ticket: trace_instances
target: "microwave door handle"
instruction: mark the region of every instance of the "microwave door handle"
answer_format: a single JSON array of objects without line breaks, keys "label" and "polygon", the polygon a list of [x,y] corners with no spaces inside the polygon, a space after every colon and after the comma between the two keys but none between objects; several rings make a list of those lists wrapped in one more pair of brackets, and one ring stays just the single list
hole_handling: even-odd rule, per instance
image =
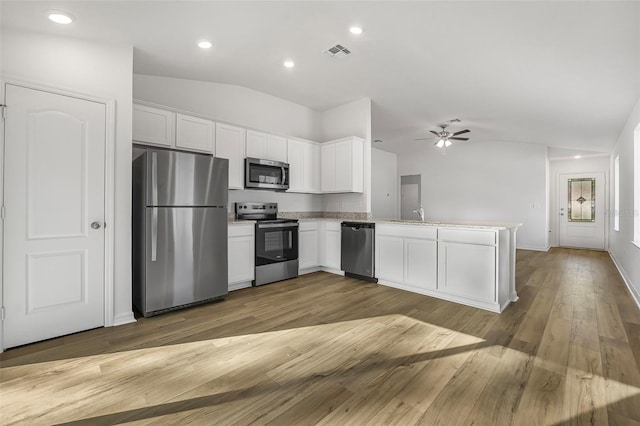
[{"label": "microwave door handle", "polygon": [[281,184],[283,184],[284,185],[286,181],[286,172],[285,167],[281,167],[282,173],[282,179]]}]

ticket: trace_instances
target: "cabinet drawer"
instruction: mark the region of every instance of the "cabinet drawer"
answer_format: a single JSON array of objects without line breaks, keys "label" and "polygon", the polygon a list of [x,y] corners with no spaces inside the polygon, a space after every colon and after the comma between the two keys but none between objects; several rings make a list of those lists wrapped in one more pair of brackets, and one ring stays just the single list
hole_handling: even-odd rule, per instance
[{"label": "cabinet drawer", "polygon": [[405,237],[421,239],[427,239],[436,240],[438,233],[438,228],[425,225],[414,225],[376,224],[376,235],[387,235],[399,237]]},{"label": "cabinet drawer", "polygon": [[228,237],[249,236],[253,236],[255,227],[253,223],[249,224],[228,224]]},{"label": "cabinet drawer", "polygon": [[495,231],[470,230],[466,229],[441,229],[439,231],[439,240],[442,241],[472,244],[487,245],[496,245],[496,235]]},{"label": "cabinet drawer", "polygon": [[318,230],[318,222],[299,221],[299,230],[300,232],[309,231],[314,231]]}]

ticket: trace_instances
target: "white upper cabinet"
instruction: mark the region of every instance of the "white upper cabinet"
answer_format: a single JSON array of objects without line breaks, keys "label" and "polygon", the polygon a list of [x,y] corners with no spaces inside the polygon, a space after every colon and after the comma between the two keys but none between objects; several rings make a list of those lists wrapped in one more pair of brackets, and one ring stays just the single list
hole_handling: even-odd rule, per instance
[{"label": "white upper cabinet", "polygon": [[328,142],[321,144],[321,192],[326,193],[355,192],[363,192],[364,186],[364,140],[357,137],[351,137]]},{"label": "white upper cabinet", "polygon": [[320,148],[318,144],[314,142],[296,139],[288,139],[288,162],[290,166],[289,172],[290,176],[289,188],[288,192],[315,193],[319,193],[320,169]]},{"label": "white upper cabinet", "polygon": [[286,162],[288,161],[287,150],[287,138],[252,130],[247,130],[246,141],[246,156],[255,158]]},{"label": "white upper cabinet", "polygon": [[215,131],[214,133],[215,125],[213,121],[177,113],[176,116],[176,147],[196,151],[206,152],[212,154],[215,150]]},{"label": "white upper cabinet", "polygon": [[242,128],[220,123],[216,123],[216,145],[215,156],[229,159],[229,189],[244,189],[244,169],[245,147],[246,130]]},{"label": "white upper cabinet", "polygon": [[175,145],[175,124],[176,114],[173,112],[146,106],[133,104],[133,140],[142,143],[171,147]]}]

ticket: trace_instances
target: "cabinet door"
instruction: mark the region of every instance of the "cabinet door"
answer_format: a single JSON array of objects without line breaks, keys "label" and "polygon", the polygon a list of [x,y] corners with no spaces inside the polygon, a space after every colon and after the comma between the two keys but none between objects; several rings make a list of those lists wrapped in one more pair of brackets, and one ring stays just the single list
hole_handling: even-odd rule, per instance
[{"label": "cabinet door", "polygon": [[311,143],[304,143],[304,191],[310,193],[316,193],[320,191],[320,148],[317,144]]},{"label": "cabinet door", "polygon": [[341,250],[341,235],[340,231],[327,230],[326,233],[325,258],[325,266],[333,269],[340,270]]},{"label": "cabinet door", "polygon": [[403,283],[404,279],[404,241],[402,237],[382,236],[376,236],[376,275],[379,279],[392,281],[398,283]]},{"label": "cabinet door", "polygon": [[319,255],[318,246],[319,248],[318,233],[317,229],[312,231],[303,231],[299,232],[299,269],[304,269],[317,266],[319,265]]},{"label": "cabinet door", "polygon": [[335,185],[334,189],[338,192],[346,192],[351,191],[352,185],[352,157],[352,148],[351,141],[344,141],[335,144]]},{"label": "cabinet door", "polygon": [[210,153],[214,153],[214,122],[207,120],[182,114],[176,114],[176,146],[180,148]]},{"label": "cabinet door", "polygon": [[244,169],[245,147],[245,129],[220,123],[216,123],[216,145],[215,156],[229,159],[229,189],[244,189]]},{"label": "cabinet door", "polygon": [[438,290],[455,295],[487,302],[496,302],[496,247],[470,244],[446,242],[439,242],[438,251]]},{"label": "cabinet door", "polygon": [[404,283],[424,289],[435,290],[437,287],[437,242],[431,240],[404,238],[404,262]]},{"label": "cabinet door", "polygon": [[288,162],[287,143],[287,139],[283,137],[267,134],[266,153],[266,159],[284,162]]},{"label": "cabinet door", "polygon": [[237,236],[228,238],[228,278],[229,284],[240,282],[250,281],[254,279],[254,236]]},{"label": "cabinet door", "polygon": [[263,159],[267,159],[267,135],[268,134],[252,130],[247,130],[246,135],[246,156],[249,157]]},{"label": "cabinet door", "polygon": [[133,104],[133,141],[170,147],[175,146],[175,113],[161,109]]},{"label": "cabinet door", "polygon": [[320,165],[321,169],[321,181],[320,186],[322,192],[333,192],[336,188],[336,151],[335,144],[321,144],[321,161]]},{"label": "cabinet door", "polygon": [[289,192],[304,192],[304,180],[305,170],[304,163],[305,143],[300,141],[293,140],[289,140],[288,143],[289,171]]}]

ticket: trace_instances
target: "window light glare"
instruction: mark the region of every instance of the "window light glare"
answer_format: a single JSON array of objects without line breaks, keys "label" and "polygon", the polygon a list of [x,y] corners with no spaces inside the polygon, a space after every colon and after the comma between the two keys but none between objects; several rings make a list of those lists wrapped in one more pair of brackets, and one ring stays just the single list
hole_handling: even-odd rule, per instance
[{"label": "window light glare", "polygon": [[295,65],[295,63],[291,60],[287,60],[282,64],[287,68],[293,68]]},{"label": "window light glare", "polygon": [[349,28],[349,30],[350,32],[355,35],[359,35],[363,33],[363,29],[361,27],[355,26],[353,26]]},{"label": "window light glare", "polygon": [[57,11],[50,11],[48,16],[49,20],[56,23],[65,25],[70,23],[73,22],[73,17],[69,14]]},{"label": "window light glare", "polygon": [[204,40],[199,42],[198,43],[198,47],[200,47],[202,49],[208,49],[212,47],[212,43],[208,41]]}]

